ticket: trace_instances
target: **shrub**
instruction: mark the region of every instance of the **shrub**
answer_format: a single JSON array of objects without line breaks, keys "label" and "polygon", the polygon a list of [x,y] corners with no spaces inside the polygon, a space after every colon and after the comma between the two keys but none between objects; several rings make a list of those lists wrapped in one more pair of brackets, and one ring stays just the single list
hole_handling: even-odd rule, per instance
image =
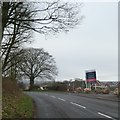
[{"label": "shrub", "polygon": [[102,88],[96,88],[95,93],[97,94],[101,94],[102,92]]},{"label": "shrub", "polygon": [[113,91],[114,95],[120,96],[120,89],[119,88],[115,88],[114,93]]},{"label": "shrub", "polygon": [[102,93],[105,94],[109,94],[110,92],[111,91],[107,88],[106,88],[102,90]]},{"label": "shrub", "polygon": [[22,93],[21,89],[20,91],[17,85],[16,81],[8,80],[3,79],[2,84],[2,115],[3,119],[7,118],[11,118],[11,119],[12,120],[12,118],[31,118],[33,117],[33,103],[32,99],[28,96]]},{"label": "shrub", "polygon": [[74,89],[76,90],[74,91],[78,92],[78,93],[83,91],[81,87],[79,87]]},{"label": "shrub", "polygon": [[89,88],[85,88],[84,91],[86,93],[90,93],[91,91],[91,89]]},{"label": "shrub", "polygon": [[96,88],[95,93],[98,94],[102,93],[102,90],[101,89],[97,89]]}]

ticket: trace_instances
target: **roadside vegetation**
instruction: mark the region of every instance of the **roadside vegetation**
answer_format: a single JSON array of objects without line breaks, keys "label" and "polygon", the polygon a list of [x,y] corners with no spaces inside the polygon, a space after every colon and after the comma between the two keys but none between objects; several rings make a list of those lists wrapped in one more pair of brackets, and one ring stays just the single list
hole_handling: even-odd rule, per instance
[{"label": "roadside vegetation", "polygon": [[[120,88],[119,90],[120,86],[119,83],[114,86],[97,86],[95,89],[95,86],[93,86],[90,88],[91,87],[86,88],[85,83],[85,81],[81,81],[75,80],[75,81],[70,83],[69,81],[57,82],[59,81],[54,82],[56,81],[46,83],[44,84],[40,84],[42,85],[36,84],[34,85],[34,89],[31,90],[33,91],[37,91],[42,92],[40,91],[45,92],[45,91],[50,92],[70,92],[77,93],[90,94],[88,93],[95,94],[113,94],[115,96],[120,97]],[[21,85],[23,86],[21,86],[23,90],[25,90],[25,86]],[[26,89],[26,91],[29,91],[29,89]]]},{"label": "roadside vegetation", "polygon": [[2,93],[3,91],[2,96],[3,94],[2,99],[2,118],[32,118],[33,116],[33,102],[31,98],[23,93],[23,92],[19,90],[15,81],[7,80],[3,80],[3,88]]},{"label": "roadside vegetation", "polygon": [[42,49],[37,49],[33,48],[28,50],[24,43],[30,43],[35,40],[35,39],[32,33],[34,32],[45,35],[54,34],[52,35],[62,32],[67,32],[77,26],[81,22],[84,17],[83,15],[79,14],[80,13],[80,9],[82,4],[75,4],[67,2],[63,2],[60,0],[55,0],[48,2],[38,2],[34,3],[20,2],[2,2],[2,4],[1,9],[2,13],[0,16],[2,19],[1,21],[2,23],[0,44],[1,46],[1,54],[2,72],[0,76],[4,77],[8,76],[12,79],[2,80],[3,84],[2,88],[3,90],[2,96],[3,94],[2,103],[2,112],[3,118],[30,118],[32,117],[33,107],[32,100],[29,96],[24,95],[22,91],[20,91],[15,80],[22,80],[29,79],[30,81],[30,89],[32,90],[34,86],[34,80],[36,77],[44,79],[44,78],[52,80],[57,74],[57,68],[55,65],[55,61],[51,54],[46,52]]}]

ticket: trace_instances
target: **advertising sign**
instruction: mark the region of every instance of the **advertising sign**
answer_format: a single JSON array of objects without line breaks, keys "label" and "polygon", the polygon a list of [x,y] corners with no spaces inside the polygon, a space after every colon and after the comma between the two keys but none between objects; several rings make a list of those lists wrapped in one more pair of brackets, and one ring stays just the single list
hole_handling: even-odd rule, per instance
[{"label": "advertising sign", "polygon": [[86,81],[89,82],[96,82],[96,71],[94,70],[95,71],[91,70],[93,71],[86,71]]}]

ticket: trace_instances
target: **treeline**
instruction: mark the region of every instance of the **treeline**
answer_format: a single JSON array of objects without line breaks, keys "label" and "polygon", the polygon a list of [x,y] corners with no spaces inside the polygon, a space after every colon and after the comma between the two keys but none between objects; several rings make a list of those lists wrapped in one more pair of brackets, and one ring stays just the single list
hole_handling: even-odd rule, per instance
[{"label": "treeline", "polygon": [[2,36],[0,36],[0,44],[2,68],[2,73],[0,72],[1,75],[3,79],[3,99],[2,97],[3,104],[2,115],[3,113],[3,118],[31,118],[33,114],[32,115],[33,105],[32,100],[27,96],[22,93],[18,88],[17,90],[17,80],[19,80],[24,79],[22,80],[29,79],[30,81],[30,88],[31,90],[34,86],[34,82],[35,78],[39,77],[41,79],[39,80],[48,79],[55,79],[55,77],[58,73],[58,72],[54,58],[51,54],[47,52],[43,49],[42,48],[38,49],[34,48],[26,48],[24,47],[25,43],[30,43],[34,40],[33,35],[33,33],[37,32],[37,33],[46,35],[47,34],[55,34],[63,31],[67,32],[72,28],[79,24],[79,23],[83,17],[79,15],[79,10],[80,4],[71,4],[66,2],[62,2],[59,0],[52,1],[48,2],[49,1],[33,2],[11,2],[13,1],[5,2],[0,2],[0,8],[2,12],[2,26],[1,30]]},{"label": "treeline", "polygon": [[[34,90],[37,91],[35,90],[40,91],[40,90],[47,91],[51,90],[60,91],[73,91],[77,88],[82,88],[82,89],[86,88],[86,86],[85,81],[81,80],[81,81],[76,80],[71,82],[66,80],[67,81],[52,81],[41,83],[36,83],[34,86]],[[29,86],[22,82],[21,82],[18,84],[19,86],[22,90],[30,90],[28,89],[29,87]]]},{"label": "treeline", "polygon": [[[34,48],[27,49],[23,47],[25,42],[32,42],[31,38],[33,34],[31,33],[36,32],[41,34],[45,34],[58,33],[63,31],[67,32],[70,28],[74,28],[75,26],[79,24],[79,23],[83,17],[83,16],[79,15],[79,8],[82,4],[71,4],[66,2],[62,2],[59,0],[55,0],[57,1],[45,2],[47,1],[41,2],[10,2],[2,2],[2,38],[0,42],[2,47],[1,59],[2,61],[2,76],[5,77],[9,77],[13,79],[19,79],[20,76],[28,77],[30,79],[31,83],[30,82],[31,88],[34,83],[34,78],[39,76],[39,77],[43,78],[44,77],[48,78],[48,79],[55,75],[57,75],[56,67],[54,58],[50,54],[46,52],[42,49],[32,49]],[[46,64],[42,65],[42,61],[45,61],[46,58],[48,62]],[[35,56],[40,58],[41,61],[38,61],[38,58],[35,58]],[[32,64],[34,63],[36,62],[35,68]],[[31,58],[31,61],[27,61],[29,60],[26,58]],[[33,75],[36,70],[37,75]],[[27,70],[31,67],[31,71]],[[38,65],[38,63],[41,63],[41,66]],[[40,70],[38,72],[38,68],[39,66]],[[42,58],[39,56],[44,56]]]}]

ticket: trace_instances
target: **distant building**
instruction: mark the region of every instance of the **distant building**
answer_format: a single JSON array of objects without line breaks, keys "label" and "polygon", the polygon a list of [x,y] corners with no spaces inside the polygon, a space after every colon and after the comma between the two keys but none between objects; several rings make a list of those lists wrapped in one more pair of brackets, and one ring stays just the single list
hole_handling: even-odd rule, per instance
[{"label": "distant building", "polygon": [[114,87],[118,87],[117,86],[119,82],[117,81],[97,81],[98,84],[102,86]]}]

